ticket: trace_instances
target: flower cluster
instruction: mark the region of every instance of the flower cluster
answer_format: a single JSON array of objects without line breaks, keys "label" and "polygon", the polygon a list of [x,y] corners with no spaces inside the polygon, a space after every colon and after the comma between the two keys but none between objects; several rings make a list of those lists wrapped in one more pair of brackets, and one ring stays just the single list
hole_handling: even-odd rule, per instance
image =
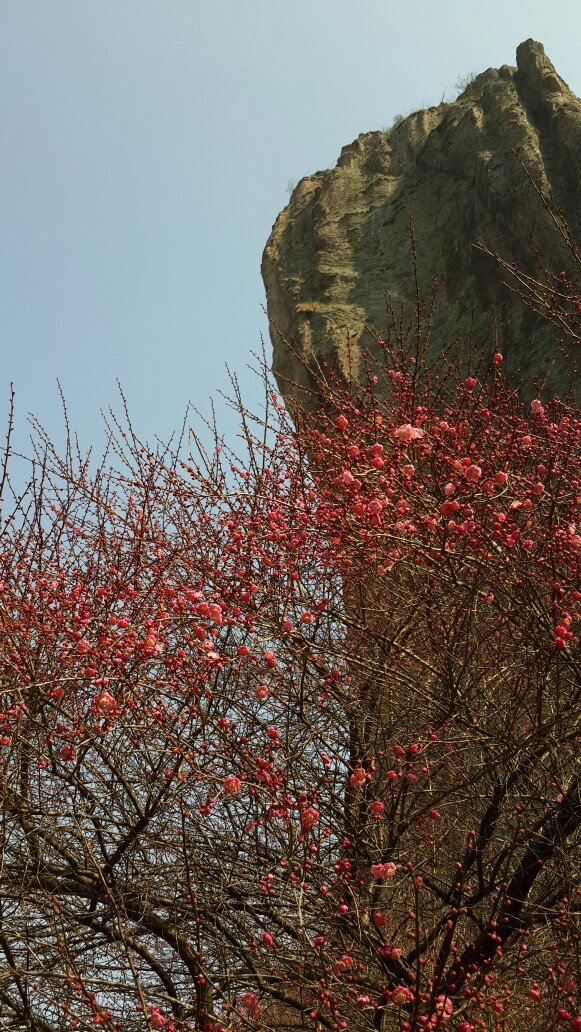
[{"label": "flower cluster", "polygon": [[430,366],[418,330],[412,342],[377,340],[378,368],[365,384],[347,386],[328,371],[320,382],[322,407],[297,412],[294,427],[268,381],[267,410],[254,424],[242,408],[248,457],[239,460],[219,441],[205,463],[144,447],[129,427],[116,440],[123,471],[72,469],[41,436],[46,483],[0,527],[0,748],[3,1007],[13,1027],[161,1028],[171,1032],[306,1029],[489,1032],[509,1028],[577,1030],[581,933],[579,622],[581,618],[581,413],[555,399],[536,398],[524,407],[504,381],[499,351],[484,370],[442,357]]}]

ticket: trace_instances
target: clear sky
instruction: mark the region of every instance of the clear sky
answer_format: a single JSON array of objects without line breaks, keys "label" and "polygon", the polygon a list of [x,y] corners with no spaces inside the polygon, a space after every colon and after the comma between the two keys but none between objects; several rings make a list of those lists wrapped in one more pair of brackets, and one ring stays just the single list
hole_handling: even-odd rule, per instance
[{"label": "clear sky", "polygon": [[[515,47],[528,36],[541,41],[558,72],[581,95],[581,6],[578,0],[405,0],[67,0],[0,0],[0,225],[0,326],[2,350],[0,412],[7,411],[9,381],[16,384],[17,445],[25,447],[28,411],[36,414],[58,444],[63,436],[56,379],[60,380],[81,445],[101,447],[104,439],[99,408],[119,407],[116,378],[123,384],[137,432],[146,439],[165,438],[178,426],[188,402],[209,413],[209,397],[228,387],[225,362],[237,373],[250,407],[260,407],[258,384],[245,367],[264,336],[270,354],[260,268],[261,254],[275,218],[288,201],[287,182],[334,165],[342,147],[361,133],[390,125],[394,115],[455,98],[455,83],[464,73],[515,62]],[[218,405],[219,421],[228,436],[236,433],[233,416]]]}]

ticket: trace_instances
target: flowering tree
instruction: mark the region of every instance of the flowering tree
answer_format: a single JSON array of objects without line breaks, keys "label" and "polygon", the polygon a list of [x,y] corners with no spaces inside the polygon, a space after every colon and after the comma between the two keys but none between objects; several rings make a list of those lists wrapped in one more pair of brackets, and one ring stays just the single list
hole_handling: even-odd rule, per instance
[{"label": "flowering tree", "polygon": [[412,337],[393,323],[378,366],[360,388],[321,379],[326,414],[295,413],[295,427],[268,387],[264,416],[254,420],[238,400],[247,455],[239,460],[217,439],[214,454],[188,460],[143,446],[128,424],[110,436],[119,472],[104,463],[95,476],[70,448],[61,460],[37,427],[38,475],[2,529],[0,544],[1,789],[0,1028],[66,1030],[305,1030],[578,1029],[581,804],[579,760],[581,681],[578,623],[581,615],[581,414],[560,402],[537,399],[526,413],[502,378],[502,354],[466,377],[450,355],[426,369],[420,305]]}]

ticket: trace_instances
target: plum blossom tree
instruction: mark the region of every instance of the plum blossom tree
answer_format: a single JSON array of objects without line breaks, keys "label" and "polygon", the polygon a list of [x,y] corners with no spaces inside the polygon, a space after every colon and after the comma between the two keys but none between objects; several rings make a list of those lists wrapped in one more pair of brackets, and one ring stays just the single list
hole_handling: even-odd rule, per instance
[{"label": "plum blossom tree", "polygon": [[329,373],[319,382],[324,408],[294,413],[294,426],[267,378],[264,415],[254,418],[236,395],[246,454],[238,459],[218,437],[213,453],[147,448],[127,424],[110,423],[114,468],[107,457],[95,475],[71,447],[62,459],[37,425],[35,477],[0,529],[1,824],[0,1027],[48,1032],[76,1029],[236,1032],[285,1028],[332,1031],[579,1029],[580,835],[581,413],[557,399],[540,398],[525,410],[503,378],[501,352],[465,373],[451,350],[428,366],[420,302],[412,333],[392,318],[377,367],[363,381],[346,386]]}]

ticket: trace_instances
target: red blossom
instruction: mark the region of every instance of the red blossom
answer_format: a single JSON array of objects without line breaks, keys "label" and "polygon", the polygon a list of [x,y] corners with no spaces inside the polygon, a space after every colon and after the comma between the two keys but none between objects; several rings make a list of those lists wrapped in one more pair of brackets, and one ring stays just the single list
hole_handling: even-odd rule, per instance
[{"label": "red blossom", "polygon": [[[248,456],[237,460],[219,438],[205,460],[148,448],[127,428],[116,435],[118,469],[93,475],[71,447],[61,460],[39,428],[43,475],[0,528],[2,943],[5,1018],[15,1026],[121,1028],[128,1020],[173,1032],[275,1029],[305,1023],[356,1032],[376,1020],[412,1032],[458,1025],[459,1032],[527,1023],[527,1006],[540,1027],[580,1028],[573,1014],[579,963],[579,804],[576,765],[579,748],[578,631],[581,614],[581,412],[549,396],[522,404],[509,386],[499,352],[476,368],[464,353],[430,359],[418,312],[417,334],[380,338],[369,380],[348,384],[328,369],[318,385],[323,405],[296,409],[295,427],[277,397],[253,427],[250,413],[240,407]],[[389,383],[390,397],[378,398],[379,383]]]}]

